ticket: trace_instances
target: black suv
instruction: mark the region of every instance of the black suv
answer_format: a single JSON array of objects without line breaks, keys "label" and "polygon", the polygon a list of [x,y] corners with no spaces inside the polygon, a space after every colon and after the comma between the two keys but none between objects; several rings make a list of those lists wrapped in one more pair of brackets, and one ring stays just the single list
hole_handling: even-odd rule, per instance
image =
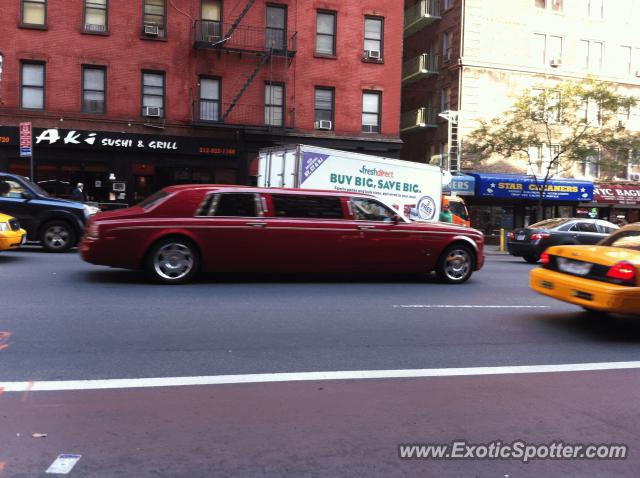
[{"label": "black suv", "polygon": [[15,217],[27,232],[27,241],[40,241],[49,252],[64,252],[76,245],[82,235],[86,218],[98,209],[76,202],[51,197],[41,188],[22,176],[4,173],[0,173],[0,212]]},{"label": "black suv", "polygon": [[509,233],[507,247],[511,255],[523,257],[527,262],[534,263],[538,261],[541,255],[548,247],[556,245],[589,245],[597,243],[619,228],[617,225],[600,219],[564,218],[555,218],[542,221],[524,228],[516,229]]}]

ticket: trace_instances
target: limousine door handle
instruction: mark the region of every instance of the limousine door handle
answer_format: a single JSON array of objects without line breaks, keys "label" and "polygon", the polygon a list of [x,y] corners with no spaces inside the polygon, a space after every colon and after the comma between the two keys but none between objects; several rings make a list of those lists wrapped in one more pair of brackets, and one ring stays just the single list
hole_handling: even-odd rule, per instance
[{"label": "limousine door handle", "polygon": [[262,228],[266,227],[267,223],[265,222],[247,222],[246,225],[256,228]]},{"label": "limousine door handle", "polygon": [[369,225],[359,225],[357,226],[359,230],[368,230],[375,229],[375,226]]}]

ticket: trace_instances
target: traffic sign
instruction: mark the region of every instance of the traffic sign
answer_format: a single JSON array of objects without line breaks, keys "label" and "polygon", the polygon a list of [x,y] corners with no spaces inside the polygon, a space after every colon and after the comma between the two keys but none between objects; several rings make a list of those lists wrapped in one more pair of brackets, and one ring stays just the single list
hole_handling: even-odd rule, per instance
[{"label": "traffic sign", "polygon": [[20,123],[20,157],[32,157],[32,124],[29,122]]}]

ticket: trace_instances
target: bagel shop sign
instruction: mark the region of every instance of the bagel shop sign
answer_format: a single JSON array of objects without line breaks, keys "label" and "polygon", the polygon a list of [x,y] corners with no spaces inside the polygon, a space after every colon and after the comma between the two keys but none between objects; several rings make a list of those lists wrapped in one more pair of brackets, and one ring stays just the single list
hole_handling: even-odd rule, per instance
[{"label": "bagel shop sign", "polygon": [[594,186],[594,190],[593,201],[599,204],[624,205],[640,205],[640,184],[611,184],[601,183]]},{"label": "bagel shop sign", "polygon": [[[237,154],[236,147],[228,142],[221,142],[206,138],[120,133],[116,132],[35,128],[33,134],[33,143],[34,149],[43,148],[67,148],[102,151],[107,150],[115,151],[183,154],[207,156],[231,157]],[[19,139],[18,128],[0,127],[0,145],[19,147]]]}]

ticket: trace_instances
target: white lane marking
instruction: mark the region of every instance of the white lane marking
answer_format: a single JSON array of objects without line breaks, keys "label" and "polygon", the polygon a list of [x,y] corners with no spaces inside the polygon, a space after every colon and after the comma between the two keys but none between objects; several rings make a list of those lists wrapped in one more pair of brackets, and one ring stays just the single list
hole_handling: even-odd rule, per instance
[{"label": "white lane marking", "polygon": [[549,306],[537,305],[450,305],[416,304],[401,304],[399,305],[393,305],[394,308],[506,308],[510,309],[519,308],[549,308]]},{"label": "white lane marking", "polygon": [[523,374],[593,371],[635,369],[640,369],[640,361],[626,362],[580,363],[572,364],[538,365],[483,367],[388,370],[340,371],[233,375],[154,378],[122,379],[21,382],[0,382],[0,388],[7,392],[22,392],[30,388],[31,392],[50,391],[66,391],[139,388],[213,385],[311,381],[381,379],[442,377]]}]

